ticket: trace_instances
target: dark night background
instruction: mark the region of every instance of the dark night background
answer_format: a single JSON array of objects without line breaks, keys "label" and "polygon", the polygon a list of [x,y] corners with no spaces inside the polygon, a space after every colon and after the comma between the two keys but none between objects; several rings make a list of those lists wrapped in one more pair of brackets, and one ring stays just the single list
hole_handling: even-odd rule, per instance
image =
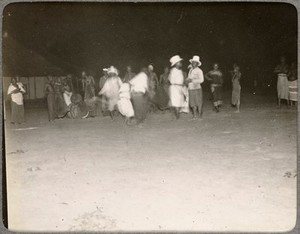
[{"label": "dark night background", "polygon": [[269,81],[275,77],[272,72],[281,55],[286,55],[288,62],[297,60],[297,11],[292,5],[280,3],[83,3],[15,3],[7,6],[4,11],[3,26],[3,69],[4,76],[24,76],[57,75],[72,73],[78,76],[83,69],[90,71],[93,75],[99,77],[102,68],[113,64],[120,69],[123,75],[126,65],[132,65],[134,70],[138,71],[140,67],[152,61],[159,76],[164,66],[169,65],[169,57],[179,53],[185,60],[184,67],[187,71],[188,59],[195,55],[199,55],[203,64],[202,68],[206,73],[215,61],[219,62],[223,71],[226,75],[234,63],[239,63],[243,76],[244,84],[251,84],[255,78],[261,83]]}]

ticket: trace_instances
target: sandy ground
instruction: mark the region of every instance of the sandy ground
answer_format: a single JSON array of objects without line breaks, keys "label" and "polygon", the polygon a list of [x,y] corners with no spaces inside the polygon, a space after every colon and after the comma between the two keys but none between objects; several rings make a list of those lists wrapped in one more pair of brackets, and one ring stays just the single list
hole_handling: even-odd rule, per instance
[{"label": "sandy ground", "polygon": [[71,230],[100,231],[116,230],[137,231],[170,231],[174,230],[195,231],[287,231],[294,227],[296,219],[296,132],[297,111],[286,107],[277,109],[273,99],[257,96],[243,96],[243,108],[240,114],[233,113],[233,109],[227,103],[219,114],[213,112],[210,103],[206,101],[203,121],[189,121],[190,115],[183,115],[179,121],[173,120],[170,113],[150,114],[143,128],[124,126],[121,116],[113,122],[107,117],[82,120],[59,120],[54,124],[48,124],[46,110],[34,109],[26,112],[27,123],[19,127],[13,127],[7,124],[7,147],[8,215],[9,229],[21,231],[67,231]]}]

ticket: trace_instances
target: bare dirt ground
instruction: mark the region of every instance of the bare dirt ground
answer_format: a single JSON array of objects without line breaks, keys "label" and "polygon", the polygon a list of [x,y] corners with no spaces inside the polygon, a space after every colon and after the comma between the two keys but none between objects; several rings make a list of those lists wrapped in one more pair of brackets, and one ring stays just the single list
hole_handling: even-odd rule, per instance
[{"label": "bare dirt ground", "polygon": [[296,219],[296,152],[297,110],[284,107],[277,109],[273,99],[261,96],[244,95],[242,113],[236,114],[227,102],[219,114],[212,112],[211,104],[206,100],[203,121],[189,121],[190,115],[183,115],[179,121],[172,120],[171,113],[149,114],[143,129],[124,125],[120,116],[113,123],[108,117],[80,120],[58,119],[55,124],[48,124],[46,110],[42,109],[26,110],[27,122],[19,127],[12,127],[7,121],[6,136],[9,229],[21,231],[68,231],[72,230],[99,231],[170,231],[174,230],[191,231],[287,231],[294,227]]}]

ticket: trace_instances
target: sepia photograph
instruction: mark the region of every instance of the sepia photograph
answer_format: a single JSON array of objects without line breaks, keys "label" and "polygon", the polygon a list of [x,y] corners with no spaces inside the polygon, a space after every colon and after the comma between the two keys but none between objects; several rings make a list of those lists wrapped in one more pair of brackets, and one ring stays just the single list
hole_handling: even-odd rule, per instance
[{"label": "sepia photograph", "polygon": [[297,130],[298,96],[298,9],[290,3],[237,2],[21,2],[7,4],[2,13],[2,68],[4,148],[4,222],[9,231],[26,232],[192,232],[286,232],[294,229],[297,217]]}]

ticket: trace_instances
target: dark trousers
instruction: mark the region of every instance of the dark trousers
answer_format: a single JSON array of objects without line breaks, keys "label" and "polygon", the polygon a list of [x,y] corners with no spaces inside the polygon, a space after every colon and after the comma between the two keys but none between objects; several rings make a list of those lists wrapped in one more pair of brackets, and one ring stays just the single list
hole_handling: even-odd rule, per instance
[{"label": "dark trousers", "polygon": [[214,88],[214,89],[212,93],[213,95],[213,100],[214,106],[218,106],[222,104],[222,90],[221,86],[217,86],[212,88]]},{"label": "dark trousers", "polygon": [[145,120],[146,116],[146,103],[145,94],[141,93],[133,93],[132,96],[132,102],[135,114],[135,118],[137,119],[137,123],[141,123]]}]

